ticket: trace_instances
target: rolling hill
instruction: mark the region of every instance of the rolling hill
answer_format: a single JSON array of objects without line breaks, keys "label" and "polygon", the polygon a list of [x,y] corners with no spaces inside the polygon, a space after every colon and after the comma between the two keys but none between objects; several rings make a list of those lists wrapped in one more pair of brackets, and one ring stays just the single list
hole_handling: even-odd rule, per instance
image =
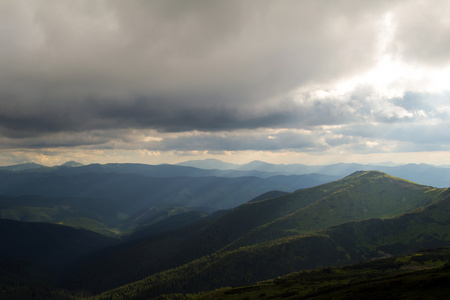
[{"label": "rolling hill", "polygon": [[296,271],[336,265],[344,265],[381,257],[411,253],[418,250],[437,247],[450,246],[450,192],[444,191],[440,199],[429,205],[395,217],[382,219],[373,219],[361,221],[353,221],[311,233],[288,237],[227,251],[222,250],[196,260],[177,268],[164,271],[150,276],[142,280],[101,295],[98,299],[106,299],[110,297],[124,297],[128,299],[142,299],[155,296],[162,293],[181,292],[196,292],[224,286],[234,286],[254,283]]},{"label": "rolling hill", "polygon": [[[93,263],[76,272],[78,286],[97,291],[110,289],[116,285],[133,281],[140,276],[161,272],[161,276],[181,273],[186,282],[174,275],[174,282],[185,282],[185,288],[193,284],[189,279],[206,284],[198,289],[224,284],[229,285],[266,279],[301,269],[356,262],[362,259],[361,255],[348,256],[347,250],[332,252],[328,249],[345,249],[345,245],[338,244],[326,234],[317,232],[349,221],[391,217],[413,211],[418,208],[425,207],[443,198],[446,190],[420,185],[379,172],[357,172],[341,180],[273,198],[250,202],[218,215],[212,216],[200,224],[164,236],[138,242],[126,248],[111,252]],[[127,273],[129,269],[134,269],[134,274],[128,278],[112,274],[113,270],[121,270],[117,274]],[[163,271],[174,266],[174,261],[181,263],[189,263],[179,270]],[[155,248],[159,245],[170,245],[170,251],[159,252]],[[103,272],[107,272],[111,281],[95,279],[102,278]],[[136,261],[128,259],[138,252],[140,259]],[[298,253],[292,256],[287,249],[298,249]],[[272,259],[276,257],[285,257],[284,263]],[[312,256],[322,252],[322,259],[312,258]],[[213,278],[220,278],[221,282],[213,282]],[[198,270],[190,275],[191,269]],[[297,256],[304,257],[299,262]],[[80,279],[87,279],[84,284]],[[269,267],[273,261],[274,267]]]},{"label": "rolling hill", "polygon": [[[340,181],[322,186],[327,193],[312,204],[256,228],[232,244],[227,248],[235,248],[241,246],[246,246],[282,237],[308,233],[349,221],[391,217],[400,214],[425,206],[440,198],[443,190],[415,184],[411,182],[390,176],[385,173],[358,171]],[[293,193],[297,196],[302,195],[306,190]]]}]

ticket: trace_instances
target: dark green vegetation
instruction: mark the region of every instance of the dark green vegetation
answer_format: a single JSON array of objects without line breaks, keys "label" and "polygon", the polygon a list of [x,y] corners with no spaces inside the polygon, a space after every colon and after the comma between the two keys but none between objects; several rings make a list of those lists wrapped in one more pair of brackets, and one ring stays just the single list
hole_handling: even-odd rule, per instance
[{"label": "dark green vegetation", "polygon": [[84,254],[116,244],[117,240],[90,231],[77,229],[71,227],[52,224],[40,223],[31,223],[0,219],[0,257],[4,258],[20,260],[21,259],[45,265],[60,267],[73,262]]},{"label": "dark green vegetation", "polygon": [[[214,291],[193,295],[188,295],[184,297],[191,300],[222,299],[332,299],[446,299],[450,294],[450,287],[449,283],[450,277],[450,248],[440,248],[422,251],[408,255],[390,258],[380,259],[342,267],[328,267],[307,271],[295,272],[285,276],[261,282],[254,285],[231,288],[224,288]],[[177,299],[175,295],[167,298]]]},{"label": "dark green vegetation", "polygon": [[[42,224],[52,229],[45,230],[33,223],[14,222],[10,227],[24,229],[23,224],[27,224],[29,232],[43,243],[30,239],[30,244],[22,243],[19,237],[27,234],[16,234],[18,241],[5,242],[17,244],[17,250],[7,248],[10,254],[1,256],[3,265],[10,275],[9,283],[2,286],[5,296],[18,290],[34,292],[38,296],[46,290],[52,298],[67,292],[73,297],[85,297],[77,291],[87,294],[97,294],[94,299],[149,299],[165,294],[197,293],[227,286],[249,285],[299,271],[320,268],[311,279],[321,277],[329,286],[314,284],[304,292],[280,291],[287,297],[312,293],[319,298],[328,286],[333,292],[342,286],[347,287],[357,279],[371,288],[378,283],[370,281],[380,276],[381,270],[365,277],[352,271],[348,274],[330,266],[343,266],[373,259],[402,255],[425,249],[450,246],[450,191],[417,184],[376,171],[356,172],[340,180],[289,193],[277,191],[268,192],[232,209],[212,213],[205,208],[139,200],[132,188],[144,177],[151,186],[145,190],[150,194],[155,186],[150,184],[154,178],[139,174],[116,173],[58,174],[48,171],[22,171],[10,174],[25,174],[35,189],[38,181],[57,178],[63,187],[47,185],[43,190],[62,191],[67,188],[69,192],[80,186],[89,187],[83,194],[69,193],[65,198],[52,198],[47,194],[36,196],[5,195],[0,201],[0,212],[18,220],[56,222],[107,234],[110,238],[87,231],[58,225]],[[102,197],[96,192],[121,184],[122,176],[133,176],[126,182],[130,196],[126,202],[111,191]],[[215,185],[217,178],[177,177],[179,188],[190,181],[189,192],[200,178],[213,185],[202,188],[212,191],[223,186]],[[54,242],[64,238],[53,233],[69,229],[74,233],[67,233],[64,245],[72,245],[73,249],[60,247]],[[240,181],[243,185],[238,189],[252,188],[255,178],[227,178]],[[397,266],[384,275],[402,276],[406,267]],[[11,175],[11,190],[26,183]],[[440,258],[438,263],[429,265],[441,267],[440,274],[447,272],[442,262],[449,259]],[[227,298],[241,293],[230,290],[221,290]],[[288,176],[275,177],[278,181],[298,180]],[[88,185],[85,176],[98,185]],[[258,295],[269,295],[269,291],[262,291]],[[240,291],[250,291],[254,288],[245,287]],[[65,249],[63,256],[56,250]],[[324,276],[331,269],[330,277]],[[170,178],[155,178],[162,181]],[[93,248],[82,246],[92,244]]]},{"label": "dark green vegetation", "polygon": [[80,295],[79,291],[75,293],[58,288],[60,276],[64,276],[68,270],[76,266],[81,261],[88,259],[93,252],[117,244],[117,240],[93,232],[60,225],[41,223],[29,223],[10,220],[0,220],[0,299],[69,299],[75,294]]}]

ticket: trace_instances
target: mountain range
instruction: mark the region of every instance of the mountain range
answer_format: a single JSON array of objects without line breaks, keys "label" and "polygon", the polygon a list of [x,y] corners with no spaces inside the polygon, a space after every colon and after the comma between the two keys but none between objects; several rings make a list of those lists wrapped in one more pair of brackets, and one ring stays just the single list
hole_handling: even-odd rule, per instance
[{"label": "mountain range", "polygon": [[72,167],[66,165],[55,167],[33,167],[29,169],[22,165],[11,167],[7,170],[0,170],[0,218],[21,221],[41,221],[59,223],[87,229],[102,233],[126,230],[160,221],[165,217],[172,217],[177,214],[191,212],[211,213],[218,210],[229,209],[246,202],[263,193],[275,190],[289,192],[335,180],[337,177],[318,174],[290,175],[276,175],[268,177],[247,176],[219,177],[206,170],[188,167],[165,165],[116,164],[79,166],[75,163],[71,163]]},{"label": "mountain range", "polygon": [[396,165],[392,163],[374,164],[341,163],[325,165],[286,164],[272,164],[261,161],[253,161],[249,163],[241,165],[226,163],[219,160],[210,159],[204,160],[193,160],[180,163],[177,165],[209,169],[252,171],[267,172],[272,174],[287,175],[294,175],[317,173],[332,176],[336,176],[340,178],[357,171],[364,170],[376,170],[384,172],[394,176],[413,181],[417,183],[439,187],[446,187],[450,186],[450,168],[447,166],[437,166],[425,164],[412,164]]},{"label": "mountain range", "polygon": [[[187,175],[210,171],[190,166],[158,166],[164,176],[153,176],[154,166],[128,164],[90,165],[86,166],[72,162],[64,166],[27,168],[23,166],[0,170],[0,289],[4,298],[78,299],[186,299],[241,299],[246,298],[277,299],[319,296],[361,294],[364,288],[373,289],[381,282],[394,282],[399,275],[405,281],[450,276],[444,264],[450,262],[450,251],[439,247],[450,247],[450,190],[434,185],[423,185],[379,171],[359,170],[340,178],[330,170],[321,174],[280,175],[273,170],[258,170],[269,177],[246,176],[228,177]],[[414,267],[430,269],[429,273],[404,273]],[[308,273],[312,288],[299,287]],[[169,175],[178,168],[184,172],[183,176]],[[403,170],[426,167],[419,165],[406,165]],[[441,168],[428,166],[429,171]]]},{"label": "mountain range", "polygon": [[173,165],[167,164],[156,165],[136,164],[121,164],[117,163],[84,165],[73,161],[67,162],[59,166],[49,167],[33,163],[29,163],[0,167],[0,171],[21,171],[32,170],[36,172],[48,172],[60,174],[109,173],[128,173],[144,175],[152,177],[164,178],[181,176],[194,177],[202,177],[213,176],[229,178],[251,176],[263,178],[279,175],[300,175],[319,174],[328,176],[328,182],[344,177],[354,172],[364,170],[377,170],[391,175],[413,181],[420,184],[438,187],[450,187],[450,166],[446,165],[439,166],[426,164],[414,164],[414,163],[398,165],[392,163],[374,164],[341,163],[325,165],[283,164],[272,164],[261,161],[254,161],[244,164],[232,164],[213,159],[187,161]]}]

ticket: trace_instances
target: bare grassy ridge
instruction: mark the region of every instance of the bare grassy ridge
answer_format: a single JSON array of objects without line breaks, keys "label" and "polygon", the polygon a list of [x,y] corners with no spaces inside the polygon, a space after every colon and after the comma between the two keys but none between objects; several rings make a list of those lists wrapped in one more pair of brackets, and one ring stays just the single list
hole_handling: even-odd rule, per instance
[{"label": "bare grassy ridge", "polygon": [[228,249],[234,249],[241,246],[246,246],[278,238],[308,233],[328,227],[355,220],[364,220],[374,218],[387,218],[413,210],[431,203],[439,198],[444,189],[438,189],[431,187],[419,185],[408,181],[399,179],[380,172],[357,172],[342,180],[294,193],[289,196],[298,199],[315,199],[310,205],[296,210],[264,225],[254,229],[228,246]]}]

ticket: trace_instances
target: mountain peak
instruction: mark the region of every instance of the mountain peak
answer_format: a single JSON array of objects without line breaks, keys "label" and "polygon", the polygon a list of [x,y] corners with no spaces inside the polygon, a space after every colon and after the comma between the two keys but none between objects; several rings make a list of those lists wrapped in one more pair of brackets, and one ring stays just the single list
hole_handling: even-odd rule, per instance
[{"label": "mountain peak", "polygon": [[361,180],[367,180],[373,183],[374,183],[379,180],[383,179],[387,179],[392,180],[399,182],[408,183],[414,185],[421,185],[412,181],[401,178],[394,176],[388,174],[380,171],[375,170],[372,170],[368,171],[357,171],[343,178],[343,180],[349,181],[348,180],[357,182]]},{"label": "mountain peak", "polygon": [[372,170],[366,171],[360,170],[362,171],[356,171],[349,175],[344,178],[354,178],[364,176],[377,176],[384,175],[388,176],[387,174],[377,170]]},{"label": "mountain peak", "polygon": [[65,163],[60,166],[69,167],[77,167],[82,166],[84,165],[80,163],[75,161],[69,161]]},{"label": "mountain peak", "polygon": [[176,165],[194,167],[204,169],[216,169],[225,170],[238,169],[239,165],[234,164],[221,161],[222,160],[214,159],[205,159],[201,160],[191,160],[176,164]]}]

